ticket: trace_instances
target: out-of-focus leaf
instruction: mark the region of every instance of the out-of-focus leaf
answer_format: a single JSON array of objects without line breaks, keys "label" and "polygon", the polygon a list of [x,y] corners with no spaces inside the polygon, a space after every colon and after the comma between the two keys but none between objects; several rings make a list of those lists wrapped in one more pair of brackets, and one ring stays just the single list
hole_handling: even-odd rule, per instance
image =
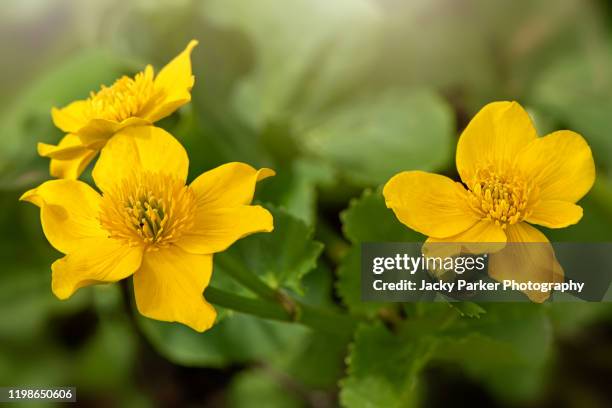
[{"label": "out-of-focus leaf", "polygon": [[222,367],[237,363],[250,363],[264,360],[273,359],[275,355],[293,347],[308,334],[308,329],[297,325],[264,320],[238,313],[233,313],[231,317],[227,317],[203,334],[198,333],[187,327],[176,323],[164,323],[140,317],[139,321],[142,328],[147,337],[159,352],[174,363],[189,366]]},{"label": "out-of-focus leaf", "polygon": [[612,186],[609,180],[605,179],[603,175],[599,175],[597,180],[592,190],[588,193],[586,197],[578,203],[583,209],[583,217],[577,224],[561,229],[546,229],[545,233],[551,242],[604,242],[612,240]]},{"label": "out-of-focus leaf", "polygon": [[18,341],[34,337],[44,332],[46,322],[51,316],[68,314],[80,309],[89,302],[90,296],[85,290],[74,295],[70,300],[60,301],[51,293],[51,274],[50,267],[33,268],[28,266],[18,267],[14,265],[7,265],[0,275],[0,304],[2,304],[2,312],[3,320],[0,326],[0,338],[3,342]]},{"label": "out-of-focus leaf", "polygon": [[604,297],[605,301],[600,303],[592,302],[585,302],[568,293],[563,293],[559,292],[553,294],[555,303],[547,304],[548,312],[556,334],[562,336],[569,336],[578,334],[580,330],[598,321],[603,320],[612,321],[612,303],[610,303],[610,297]]},{"label": "out-of-focus leaf", "polygon": [[559,59],[546,70],[542,71],[539,79],[535,82],[531,98],[532,104],[557,118],[559,122],[566,124],[569,128],[582,134],[590,142],[597,164],[606,167],[609,172],[612,167],[612,140],[609,134],[612,127],[612,95],[609,91],[612,87],[612,59],[609,45],[602,49],[595,47],[590,54],[582,54],[567,56]]},{"label": "out-of-focus leaf", "polygon": [[290,164],[285,168],[278,169],[273,183],[268,183],[262,186],[258,193],[258,198],[265,202],[270,202],[284,209],[290,214],[298,218],[310,226],[314,225],[316,218],[317,192],[317,186],[322,185],[327,185],[333,182],[334,174],[333,170],[325,164],[305,159],[298,159]]},{"label": "out-of-focus leaf", "polygon": [[[24,172],[23,163],[30,163],[36,155],[36,143],[40,141],[56,143],[61,135],[61,131],[55,128],[51,120],[50,110],[54,106],[62,106],[74,100],[87,97],[90,91],[99,89],[102,84],[109,85],[126,71],[130,65],[127,61],[118,59],[110,53],[101,49],[92,49],[75,55],[56,68],[48,70],[45,74],[31,84],[0,118],[0,131],[4,137],[0,156],[0,174],[13,177],[16,169]],[[8,180],[0,180],[6,184]]]},{"label": "out-of-focus leaf", "polygon": [[249,271],[257,275],[273,288],[278,288],[282,287],[290,289],[300,294],[303,293],[301,281],[305,274],[316,267],[317,260],[323,248],[322,244],[313,240],[313,230],[302,221],[294,217],[284,210],[275,208],[269,208],[274,218],[274,231],[270,233],[260,233],[240,240],[227,251],[215,256],[219,258],[230,257],[244,265]]},{"label": "out-of-focus leaf", "polygon": [[[230,407],[243,408],[257,408],[263,406],[273,408],[306,407],[307,405],[303,398],[299,398],[299,390],[292,389],[291,379],[283,378],[281,374],[276,378],[270,373],[262,369],[255,369],[243,372],[234,377],[229,389],[228,401]],[[284,380],[290,384],[283,383]]]},{"label": "out-of-focus leaf", "polygon": [[382,184],[395,174],[404,170],[434,170],[442,167],[450,160],[454,125],[452,112],[443,100],[433,93],[425,90],[411,91],[392,90],[373,96],[361,98],[342,105],[327,115],[302,135],[302,140],[307,150],[333,164],[349,179],[358,184],[369,185]]},{"label": "out-of-focus leaf", "polygon": [[211,21],[223,27],[236,29],[245,33],[253,42],[256,62],[252,72],[239,86],[236,92],[235,103],[236,109],[255,127],[260,128],[268,122],[288,116],[316,110],[339,94],[346,91],[359,80],[371,65],[377,52],[380,11],[374,2],[366,0],[345,0],[330,2],[322,0],[300,0],[288,2],[281,0],[266,0],[255,2],[216,0],[204,3],[203,13]]}]

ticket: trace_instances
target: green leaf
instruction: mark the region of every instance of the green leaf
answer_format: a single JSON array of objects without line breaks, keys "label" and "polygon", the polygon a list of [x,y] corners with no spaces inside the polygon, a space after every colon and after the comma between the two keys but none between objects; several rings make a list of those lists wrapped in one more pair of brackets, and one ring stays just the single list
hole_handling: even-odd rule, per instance
[{"label": "green leaf", "polygon": [[392,90],[373,96],[366,96],[342,105],[319,120],[314,127],[307,129],[302,138],[305,147],[313,154],[333,164],[350,180],[360,185],[377,185],[385,182],[396,173],[406,170],[434,170],[444,167],[451,157],[454,123],[452,111],[442,99],[432,92],[425,90]]},{"label": "green leaf", "polygon": [[383,196],[379,190],[373,191],[368,189],[364,191],[363,195],[357,199],[351,200],[349,208],[342,212],[340,216],[344,234],[352,243],[371,242],[421,242],[426,239],[423,235],[412,230],[401,223],[395,216],[391,209],[386,207]]},{"label": "green leaf", "polygon": [[235,108],[253,127],[262,128],[268,122],[299,115],[315,110],[358,83],[375,61],[381,12],[372,2],[364,0],[338,0],[331,4],[324,0],[300,0],[288,2],[281,0],[263,0],[255,2],[246,2],[238,0],[217,0],[206,2],[202,12],[208,19],[221,27],[241,30],[253,43],[255,63],[250,75],[239,84],[234,99]]},{"label": "green leaf", "polygon": [[302,399],[296,390],[292,388],[291,380],[284,379],[281,374],[275,378],[273,374],[263,369],[254,369],[239,373],[233,380],[230,386],[228,398],[230,407],[249,408],[257,408],[263,406],[272,408],[305,407],[307,406],[306,402]]},{"label": "green leaf", "polygon": [[592,148],[597,163],[606,167],[608,171],[612,171],[612,141],[609,136],[609,131],[612,127],[612,94],[608,91],[612,86],[612,58],[610,54],[610,44],[603,47],[595,47],[591,53],[565,56],[552,63],[549,69],[542,71],[540,78],[534,82],[534,86],[531,96],[531,103],[538,108],[553,115],[560,122],[566,124],[570,129],[580,133],[587,139]]},{"label": "green leaf", "polygon": [[373,316],[385,304],[374,302],[362,302],[361,297],[361,249],[359,243],[364,242],[417,242],[425,239],[422,235],[411,230],[399,222],[391,210],[386,208],[382,194],[367,189],[359,199],[352,200],[348,209],[341,213],[343,231],[346,237],[354,244],[341,260],[337,273],[338,277],[337,290],[342,300],[352,312]]},{"label": "green leaf", "polygon": [[478,318],[487,311],[479,305],[473,302],[448,302],[449,306],[456,309],[460,314],[461,316],[473,318]]},{"label": "green leaf", "polygon": [[486,304],[487,313],[476,319],[457,319],[445,329],[446,340],[435,352],[436,359],[460,364],[468,374],[476,378],[498,395],[501,400],[518,402],[534,398],[544,385],[547,364],[551,357],[553,341],[551,324],[543,305],[524,303]]},{"label": "green leaf", "polygon": [[286,210],[269,207],[274,219],[274,231],[270,233],[259,233],[241,240],[236,243],[227,251],[216,256],[220,257],[231,257],[243,264],[248,270],[257,275],[273,288],[286,288],[294,291],[299,294],[303,293],[301,281],[306,274],[316,267],[317,260],[323,248],[322,244],[313,240],[313,230],[302,221],[291,215]]},{"label": "green leaf", "polygon": [[407,407],[416,406],[419,396],[418,381],[418,373],[428,360],[428,355],[433,345],[411,341],[402,335],[396,335],[390,332],[380,324],[370,326],[363,326],[358,329],[348,360],[348,377],[343,380],[341,384],[342,388],[340,398],[342,405],[350,408],[369,407]]},{"label": "green leaf", "polygon": [[294,161],[285,167],[277,168],[277,173],[273,182],[263,184],[258,190],[258,197],[261,201],[273,203],[277,206],[284,208],[288,213],[304,222],[311,227],[316,222],[317,186],[331,184],[334,177],[333,171],[329,166],[303,158]]},{"label": "green leaf", "polygon": [[419,313],[402,322],[391,332],[381,325],[363,326],[358,330],[349,358],[348,377],[342,381],[341,402],[348,407],[383,406],[395,407],[414,406],[426,392],[420,386],[420,372],[430,361],[458,365],[469,375],[476,378],[499,396],[500,400],[516,402],[535,397],[543,384],[546,366],[551,356],[552,346],[552,329],[544,306],[531,304],[486,304],[487,313],[476,319],[462,317],[458,310],[441,303],[419,303]]},{"label": "green leaf", "polygon": [[251,363],[259,361],[272,359],[278,354],[283,352],[299,343],[308,333],[308,329],[297,325],[264,320],[239,313],[233,313],[204,333],[198,333],[187,327],[176,323],[164,323],[141,317],[137,319],[144,333],[158,351],[173,363],[189,366],[222,367],[238,363]]},{"label": "green leaf", "polygon": [[51,274],[50,265],[36,268],[27,265],[5,265],[0,275],[0,305],[2,303],[3,323],[0,327],[0,340],[7,343],[10,341],[19,342],[44,333],[46,321],[52,316],[71,314],[81,309],[89,303],[91,294],[83,290],[73,296],[70,300],[60,301],[51,293]]}]

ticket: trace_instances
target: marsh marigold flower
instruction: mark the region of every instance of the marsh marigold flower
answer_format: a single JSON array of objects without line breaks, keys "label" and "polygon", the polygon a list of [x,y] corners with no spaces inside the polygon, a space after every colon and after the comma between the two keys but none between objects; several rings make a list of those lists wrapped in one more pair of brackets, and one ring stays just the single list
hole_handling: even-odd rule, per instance
[{"label": "marsh marigold flower", "polygon": [[129,126],[149,125],[171,114],[177,109],[191,100],[191,90],[194,84],[190,57],[192,49],[197,45],[197,41],[192,40],[185,49],[155,76],[152,65],[147,65],[145,69],[133,77],[123,76],[109,87],[103,86],[96,92],[91,92],[89,98],[73,102],[61,109],[53,108],[51,112],[54,124],[67,134],[56,146],[39,142],[38,151],[41,156],[51,158],[50,172],[53,177],[76,179],[115,133]]},{"label": "marsh marigold flower", "polygon": [[[539,137],[526,111],[517,102],[495,102],[485,106],[471,121],[459,138],[456,154],[456,166],[462,182],[456,182],[444,176],[418,171],[408,171],[397,174],[388,181],[383,190],[386,204],[403,224],[429,237],[426,243],[462,243],[469,251],[470,243],[496,243],[500,245],[489,258],[489,275],[496,280],[510,279],[549,282],[563,280],[563,271],[556,261],[551,245],[506,245],[506,243],[549,243],[544,234],[530,224],[553,228],[563,228],[576,223],[582,218],[583,210],[576,204],[591,188],[595,179],[595,167],[591,150],[586,142],[579,134],[566,130],[554,132],[544,137]],[[526,293],[533,301],[543,301],[549,294]]]},{"label": "marsh marigold flower", "polygon": [[93,178],[101,194],[84,182],[64,179],[48,181],[24,194],[21,199],[39,206],[42,228],[49,242],[65,256],[52,264],[52,291],[60,299],[67,299],[79,288],[93,284],[119,281],[133,275],[136,305],[142,315],[158,320],[181,322],[198,331],[206,330],[213,324],[217,312],[205,300],[202,293],[211,279],[213,254],[224,250],[237,240],[255,232],[270,232],[274,228],[271,214],[260,206],[250,205],[257,181],[275,174],[269,169],[256,170],[243,163],[229,163],[204,173],[187,186],[188,158],[183,147],[174,137],[160,128],[144,126],[124,128],[108,142],[93,170]]}]

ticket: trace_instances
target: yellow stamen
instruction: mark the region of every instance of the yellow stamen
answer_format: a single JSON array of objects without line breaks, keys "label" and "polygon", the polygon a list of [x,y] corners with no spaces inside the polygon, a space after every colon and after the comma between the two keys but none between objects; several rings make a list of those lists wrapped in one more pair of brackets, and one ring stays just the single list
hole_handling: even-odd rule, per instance
[{"label": "yellow stamen", "polygon": [[152,67],[148,66],[144,71],[139,73],[133,78],[124,76],[115,81],[113,85],[109,87],[103,85],[98,92],[91,92],[90,96],[87,100],[86,115],[91,118],[100,118],[120,122],[128,118],[135,116],[141,116],[152,106],[153,106],[160,95],[156,92],[153,80],[154,76]]},{"label": "yellow stamen", "polygon": [[475,175],[468,184],[470,205],[484,218],[491,220],[504,229],[509,225],[516,224],[530,215],[530,204],[535,201],[537,194],[534,184],[524,177],[518,172],[510,168],[502,171],[491,165],[486,165],[477,170]]},{"label": "yellow stamen", "polygon": [[110,237],[122,239],[129,245],[137,245],[144,244],[147,248],[152,249],[167,245],[173,242],[192,226],[196,203],[195,195],[183,182],[165,174],[151,173],[134,174],[118,183],[113,189],[104,193],[101,207],[100,218],[101,225],[108,231]]}]

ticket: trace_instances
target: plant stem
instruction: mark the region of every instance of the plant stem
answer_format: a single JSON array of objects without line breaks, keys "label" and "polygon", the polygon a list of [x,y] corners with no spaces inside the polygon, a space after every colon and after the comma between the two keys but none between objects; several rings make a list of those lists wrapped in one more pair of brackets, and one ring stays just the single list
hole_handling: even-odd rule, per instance
[{"label": "plant stem", "polygon": [[292,305],[293,309],[289,310],[282,304],[261,299],[253,299],[238,295],[232,294],[213,287],[208,287],[204,294],[207,300],[213,304],[233,310],[253,315],[264,318],[288,322],[294,322],[299,323],[317,330],[333,334],[338,334],[350,336],[354,329],[357,323],[351,316],[329,311],[321,310],[292,299]]},{"label": "plant stem", "polygon": [[224,272],[228,273],[230,275],[238,282],[262,298],[277,302],[279,300],[277,291],[271,288],[258,278],[259,277],[246,269],[243,264],[231,257],[220,255],[215,258],[215,262],[220,265]]}]

